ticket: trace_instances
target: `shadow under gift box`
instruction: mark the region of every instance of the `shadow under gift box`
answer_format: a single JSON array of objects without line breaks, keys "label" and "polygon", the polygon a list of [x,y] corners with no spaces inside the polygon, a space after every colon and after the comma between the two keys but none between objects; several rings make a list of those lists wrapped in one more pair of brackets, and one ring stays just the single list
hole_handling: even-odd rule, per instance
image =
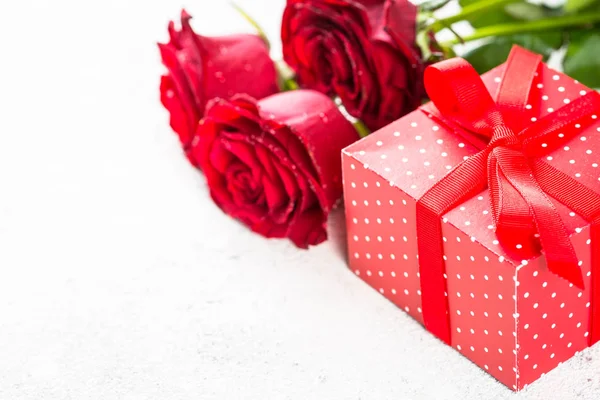
[{"label": "shadow under gift box", "polygon": [[[527,260],[516,259],[504,252],[495,235],[489,195],[487,189],[444,215],[442,227],[451,338],[451,346],[513,390],[520,390],[588,346],[591,285],[590,224],[569,209],[552,199],[568,230],[583,273],[585,290],[581,290],[548,270],[543,256]],[[419,322],[423,323],[417,242],[416,201],[454,167],[478,150],[443,126],[421,110],[417,110],[343,150],[344,189],[350,268],[362,279]],[[545,156],[548,163],[600,193],[600,119],[593,115],[594,122],[561,147]],[[590,89],[543,64],[540,68],[530,95],[539,97],[540,108],[526,106],[527,118],[539,119],[587,93]],[[490,93],[495,94],[501,82],[505,64],[481,76]]]}]

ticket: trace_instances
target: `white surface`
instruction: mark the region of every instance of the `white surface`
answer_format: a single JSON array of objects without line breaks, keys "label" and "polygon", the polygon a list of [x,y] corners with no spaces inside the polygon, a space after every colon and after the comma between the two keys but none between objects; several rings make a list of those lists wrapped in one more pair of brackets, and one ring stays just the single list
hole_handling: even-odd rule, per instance
[{"label": "white surface", "polygon": [[[185,163],[158,99],[159,61],[154,41],[165,39],[167,19],[178,16],[178,1],[7,0],[0,2],[0,272],[0,400],[43,399],[277,400],[388,399],[598,399],[600,395],[600,347],[584,352],[516,396],[463,357],[431,337],[416,323],[345,269],[342,214],[333,215],[333,240],[309,251],[301,251],[284,241],[265,241],[222,214],[210,201],[202,178]],[[217,1],[197,0],[189,5],[197,29],[206,33],[246,26]],[[264,24],[276,44],[282,1],[239,1]]]}]

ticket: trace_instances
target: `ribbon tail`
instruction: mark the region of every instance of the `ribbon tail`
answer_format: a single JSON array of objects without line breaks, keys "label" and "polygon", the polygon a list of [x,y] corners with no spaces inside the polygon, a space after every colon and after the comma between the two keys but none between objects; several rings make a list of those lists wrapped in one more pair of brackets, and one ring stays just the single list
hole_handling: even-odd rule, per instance
[{"label": "ribbon tail", "polygon": [[542,60],[542,56],[531,52],[515,45],[512,49],[507,60],[504,74],[496,96],[496,102],[500,109],[506,121],[510,121],[510,126],[515,132],[519,132],[530,123],[525,119],[523,111],[528,103],[528,100],[535,77]]},{"label": "ribbon tail", "polygon": [[499,165],[496,157],[492,153],[488,161],[488,184],[492,211],[495,227],[495,232],[500,244],[505,252],[515,259],[529,259],[539,255],[541,248],[537,235],[537,228],[528,203],[510,183],[504,175]]},{"label": "ribbon tail", "polygon": [[533,172],[540,186],[546,193],[574,211],[591,223],[590,235],[591,255],[591,292],[592,296],[590,314],[590,329],[589,342],[590,346],[600,340],[600,305],[598,300],[600,296],[600,195],[574,179],[541,160],[536,160],[532,165]]},{"label": "ribbon tail", "polygon": [[579,288],[583,288],[583,278],[574,249],[563,221],[557,211],[536,180],[525,156],[520,151],[499,147],[494,149],[492,153],[497,159],[502,172],[511,185],[515,188],[526,201],[533,217],[546,258],[548,269],[555,274],[569,281]]}]

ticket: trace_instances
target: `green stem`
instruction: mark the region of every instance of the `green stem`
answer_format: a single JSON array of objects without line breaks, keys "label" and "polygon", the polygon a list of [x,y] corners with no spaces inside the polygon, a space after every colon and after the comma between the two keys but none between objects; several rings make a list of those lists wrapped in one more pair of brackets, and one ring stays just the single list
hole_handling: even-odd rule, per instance
[{"label": "green stem", "polygon": [[299,89],[299,86],[295,79],[295,75],[293,70],[282,60],[279,60],[274,62],[276,69],[278,80],[279,86],[282,91],[286,91],[295,90]]},{"label": "green stem", "polygon": [[482,0],[464,7],[460,13],[441,19],[439,19],[432,23],[429,28],[434,32],[438,32],[443,29],[449,27],[454,23],[464,20],[468,20],[480,14],[490,12],[497,8],[501,8],[509,4],[516,2],[520,0]]},{"label": "green stem", "polygon": [[367,136],[371,133],[370,131],[363,122],[357,119],[357,120],[353,122],[353,124],[360,138],[363,138]]},{"label": "green stem", "polygon": [[298,84],[295,80],[290,78],[290,79],[285,80],[284,87],[284,91],[288,91],[297,90],[300,88]]},{"label": "green stem", "polygon": [[233,8],[248,22],[254,27],[258,34],[263,40],[266,44],[270,50],[270,42],[265,32],[257,21],[250,16],[247,12],[234,2],[232,0],[230,3]]},{"label": "green stem", "polygon": [[[462,41],[466,42],[493,36],[503,36],[526,33],[554,30],[562,28],[575,27],[579,27],[600,22],[600,12],[595,12],[576,15],[569,15],[558,17],[549,18],[528,22],[511,23],[488,26],[478,29],[471,35],[463,37]],[[460,42],[457,38],[443,44],[443,46],[451,46]]]}]

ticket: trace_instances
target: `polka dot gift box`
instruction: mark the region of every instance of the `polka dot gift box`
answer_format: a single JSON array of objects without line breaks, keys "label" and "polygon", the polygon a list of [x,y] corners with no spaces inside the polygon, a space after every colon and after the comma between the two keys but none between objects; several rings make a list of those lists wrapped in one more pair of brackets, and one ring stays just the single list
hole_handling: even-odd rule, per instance
[{"label": "polka dot gift box", "polygon": [[425,326],[431,332],[513,390],[520,390],[600,338],[600,95],[542,63],[539,56],[515,46],[506,63],[479,77],[471,66],[461,58],[444,61],[428,68],[425,74],[426,87],[432,102],[345,149],[342,154],[350,265],[354,273]]}]

